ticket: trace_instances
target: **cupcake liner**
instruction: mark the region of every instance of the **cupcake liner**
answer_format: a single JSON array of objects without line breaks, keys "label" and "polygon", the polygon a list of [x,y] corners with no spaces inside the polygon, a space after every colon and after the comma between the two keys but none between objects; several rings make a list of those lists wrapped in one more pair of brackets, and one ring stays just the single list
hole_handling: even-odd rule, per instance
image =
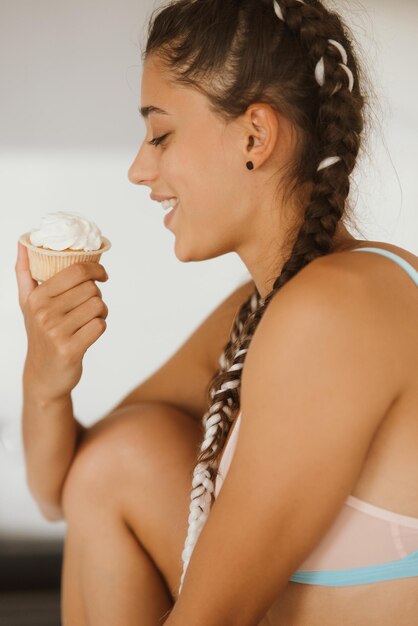
[{"label": "cupcake liner", "polygon": [[106,238],[102,236],[102,244],[101,248],[95,251],[73,250],[57,251],[43,248],[32,245],[29,237],[30,233],[26,232],[19,238],[19,242],[27,248],[28,252],[30,271],[33,278],[39,282],[44,282],[60,271],[73,264],[85,262],[99,262],[102,254],[111,248],[111,242]]}]

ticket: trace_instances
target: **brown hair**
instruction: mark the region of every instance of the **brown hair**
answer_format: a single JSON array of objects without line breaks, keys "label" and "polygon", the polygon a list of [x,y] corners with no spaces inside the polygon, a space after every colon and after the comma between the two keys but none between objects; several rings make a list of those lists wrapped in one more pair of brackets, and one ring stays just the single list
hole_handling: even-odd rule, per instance
[{"label": "brown hair", "polygon": [[[205,434],[193,475],[188,533],[182,555],[184,567],[179,589],[180,593],[190,556],[211,508],[219,457],[232,424],[239,411],[241,372],[252,337],[271,299],[280,288],[315,258],[332,252],[334,235],[342,216],[351,218],[348,198],[351,176],[360,150],[361,136],[365,123],[364,108],[366,100],[362,86],[363,77],[352,47],[353,37],[339,15],[329,10],[318,0],[227,0],[174,0],[156,10],[149,23],[148,37],[142,60],[153,54],[162,62],[170,81],[194,88],[207,97],[211,109],[225,121],[231,121],[245,113],[249,105],[256,102],[265,102],[292,122],[300,138],[297,149],[284,173],[286,197],[297,194],[304,182],[312,184],[312,194],[294,231],[287,234],[292,250],[271,290],[263,301],[257,289],[238,310],[226,345],[220,359],[220,369],[208,384],[208,410],[203,417]],[[341,52],[329,39],[342,44],[347,54],[346,66],[352,73],[354,84],[350,92],[348,74],[341,66]],[[315,70],[323,57],[325,81],[321,87],[315,79]],[[340,161],[318,171],[319,164],[332,155],[340,157]],[[274,5],[283,17],[279,19]]]}]

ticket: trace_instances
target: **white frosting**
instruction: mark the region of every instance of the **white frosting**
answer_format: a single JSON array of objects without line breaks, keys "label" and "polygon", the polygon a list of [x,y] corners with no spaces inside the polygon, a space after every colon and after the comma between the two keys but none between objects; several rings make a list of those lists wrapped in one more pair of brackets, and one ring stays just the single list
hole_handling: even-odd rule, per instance
[{"label": "white frosting", "polygon": [[76,213],[59,212],[49,213],[41,219],[41,225],[39,229],[31,231],[29,236],[31,244],[35,246],[42,247],[58,251],[62,251],[68,249],[89,251],[98,250],[102,244],[102,237],[101,232],[95,223],[87,219]]}]

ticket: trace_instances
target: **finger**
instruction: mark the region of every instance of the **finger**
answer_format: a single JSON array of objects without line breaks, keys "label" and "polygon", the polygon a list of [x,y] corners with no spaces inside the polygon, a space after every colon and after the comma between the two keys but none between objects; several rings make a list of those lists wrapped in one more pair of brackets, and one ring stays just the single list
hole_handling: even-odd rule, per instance
[{"label": "finger", "polygon": [[78,349],[84,354],[87,350],[105,331],[107,327],[106,319],[100,317],[96,317],[83,326],[72,336],[71,341],[76,342]]},{"label": "finger", "polygon": [[108,314],[108,307],[100,298],[96,297],[92,299],[90,299],[65,315],[62,325],[63,332],[67,336],[73,335],[84,326],[96,317],[106,318]]},{"label": "finger", "polygon": [[55,309],[59,314],[64,315],[90,299],[91,298],[97,296],[102,297],[102,293],[97,284],[93,281],[89,280],[84,282],[69,290],[57,296],[53,300],[53,302]]},{"label": "finger", "polygon": [[19,294],[19,303],[22,310],[25,305],[29,294],[38,286],[38,282],[32,278],[30,270],[27,248],[18,241],[17,258],[15,269]]},{"label": "finger", "polygon": [[43,283],[47,295],[51,297],[59,295],[86,281],[91,280],[107,281],[108,277],[105,269],[100,263],[94,262],[83,262],[71,265],[58,272]]}]

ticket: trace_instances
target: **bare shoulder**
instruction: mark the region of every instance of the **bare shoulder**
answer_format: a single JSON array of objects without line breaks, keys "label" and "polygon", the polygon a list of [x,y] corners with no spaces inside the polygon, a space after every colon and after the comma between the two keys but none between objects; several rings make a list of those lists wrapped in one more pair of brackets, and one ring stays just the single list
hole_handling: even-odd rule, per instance
[{"label": "bare shoulder", "polygon": [[[331,275],[342,281],[350,279],[364,285],[370,293],[378,298],[389,299],[394,296],[405,297],[411,301],[412,305],[417,305],[414,296],[418,297],[418,293],[411,282],[409,274],[397,262],[383,254],[366,251],[362,254],[351,254],[355,249],[377,248],[394,254],[408,264],[418,272],[418,258],[413,252],[389,243],[381,242],[361,242],[355,246],[320,257],[312,263],[309,273],[305,278],[310,280],[327,281]],[[372,306],[378,303],[371,301]],[[386,310],[390,313],[390,308]]]},{"label": "bare shoulder", "polygon": [[[418,291],[411,278],[411,272],[404,266],[400,266],[399,258],[418,273],[418,258],[413,252],[386,242],[376,242],[361,242],[361,244],[347,250],[334,253],[322,258],[322,267],[330,271],[341,272],[341,279],[349,276],[354,277],[363,284],[370,294],[370,306],[377,308],[392,321],[397,321],[392,316],[402,314],[403,326],[410,321],[416,328],[416,309],[418,302]],[[352,251],[370,247],[394,254],[398,259],[372,251],[365,250],[363,254],[353,254]],[[400,312],[400,304],[404,306]]]},{"label": "bare shoulder", "polygon": [[353,260],[353,256],[357,264],[357,257],[363,258],[367,262],[374,264],[381,262],[382,257],[383,259],[383,264],[381,263],[384,268],[395,265],[395,273],[396,271],[396,264],[392,262],[385,262],[385,255],[380,255],[373,252],[361,255],[352,255],[351,252],[356,249],[369,248],[377,248],[395,254],[408,263],[418,272],[418,256],[409,250],[390,243],[378,241],[362,241],[346,250],[343,250],[323,257],[324,260],[332,260],[343,264],[347,264],[352,267],[356,267],[351,263]]},{"label": "bare shoulder", "polygon": [[[418,334],[417,317],[418,291],[407,272],[392,260],[381,254],[353,253],[354,246],[347,250],[335,252],[315,259],[279,290],[271,303],[278,313],[297,315],[297,311],[303,311],[312,318],[312,327],[328,314],[340,316],[340,333],[351,333],[351,340],[359,346],[362,356],[356,366],[367,368],[370,361],[375,360],[375,355],[379,355],[376,384],[377,388],[383,384],[387,385],[394,399],[413,383],[411,376],[418,366]],[[383,249],[398,255],[418,271],[418,257],[411,252],[397,246],[380,242],[360,242],[354,247],[359,248],[371,247]]]}]

